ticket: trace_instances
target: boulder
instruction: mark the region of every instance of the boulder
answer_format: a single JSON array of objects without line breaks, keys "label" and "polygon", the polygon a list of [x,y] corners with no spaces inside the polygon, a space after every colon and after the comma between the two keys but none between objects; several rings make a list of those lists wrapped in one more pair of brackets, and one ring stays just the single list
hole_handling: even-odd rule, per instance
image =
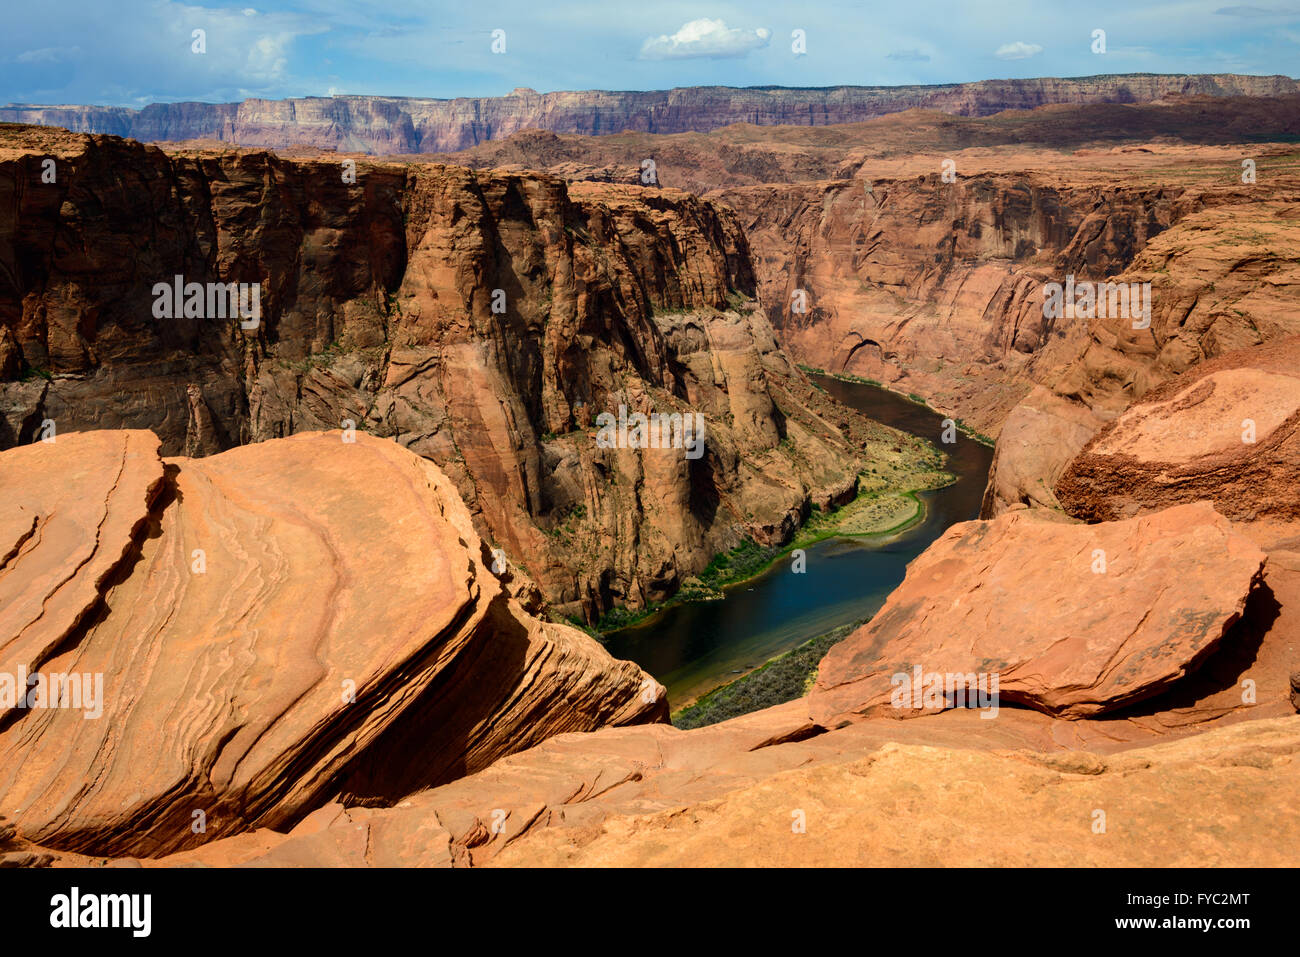
[{"label": "boulder", "polygon": [[1300,337],[1290,337],[1207,361],[1148,393],[1093,437],[1062,473],[1054,489],[1062,507],[1075,516],[1092,521],[1124,518],[1181,503],[1207,499],[1222,513],[1238,522],[1300,523],[1300,496],[1296,493],[1300,458]]},{"label": "boulder", "polygon": [[[967,702],[971,694],[952,696],[952,676],[979,680],[990,694],[996,678],[999,700],[1070,718],[1097,715],[1154,695],[1196,668],[1241,617],[1249,594],[1261,579],[1265,554],[1205,502],[1173,508],[1135,520],[1086,526],[1051,521],[1031,509],[1014,510],[993,520],[956,524],[910,565],[904,581],[870,622],[835,647],[824,658],[807,704],[813,721],[828,728],[865,715],[911,717]],[[931,696],[934,680],[943,682],[943,691]]]}]

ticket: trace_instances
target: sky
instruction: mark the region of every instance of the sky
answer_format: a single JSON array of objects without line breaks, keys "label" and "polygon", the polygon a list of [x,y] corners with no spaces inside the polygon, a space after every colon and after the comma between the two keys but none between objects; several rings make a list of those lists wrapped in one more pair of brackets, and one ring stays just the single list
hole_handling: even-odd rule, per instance
[{"label": "sky", "polygon": [[561,90],[649,90],[698,85],[798,86],[929,84],[1002,78],[1130,73],[1234,73],[1298,75],[1300,58],[1300,2],[1252,5],[1203,2],[1031,0],[1027,2],[870,2],[759,0],[740,2],[521,0],[498,2],[387,0],[249,0],[257,6],[201,5],[163,0],[8,0],[0,42],[0,103],[87,104],[139,107],[148,103],[355,94],[439,97],[503,95],[520,86],[546,92]]}]

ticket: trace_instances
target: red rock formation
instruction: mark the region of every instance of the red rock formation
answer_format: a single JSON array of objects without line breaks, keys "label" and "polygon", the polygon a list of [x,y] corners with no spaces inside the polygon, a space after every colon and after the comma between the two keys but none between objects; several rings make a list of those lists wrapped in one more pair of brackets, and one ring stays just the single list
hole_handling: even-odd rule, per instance
[{"label": "red rock formation", "polygon": [[[286,834],[265,828],[143,864],[150,866],[832,866],[1118,866],[1296,866],[1297,816],[1282,812],[1295,802],[1294,763],[1300,750],[1300,719],[1274,718],[1214,729],[1202,735],[1125,750],[1047,751],[1025,748],[1026,740],[996,720],[938,729],[936,721],[870,721],[812,738],[759,747],[774,723],[766,713],[691,732],[656,726],[558,737],[475,775],[412,796],[396,808],[324,807]],[[1092,833],[1093,810],[1110,809],[1106,835]],[[60,854],[66,863],[98,863]]]},{"label": "red rock formation", "polygon": [[[1285,676],[1300,645],[1300,554],[1272,552],[1259,583],[1260,551],[1204,504],[1174,507],[1137,520],[1089,526],[1047,522],[1039,512],[1019,510],[990,523],[961,525],[913,564],[906,581],[872,625],[822,664],[821,687],[811,697],[689,733],[659,725],[558,736],[445,784],[407,794],[413,778],[391,783],[403,760],[381,760],[386,734],[339,780],[340,797],[310,813],[241,821],[229,836],[145,863],[151,866],[406,866],[568,864],[847,864],[853,863],[1126,864],[1215,863],[1294,864],[1294,840],[1259,840],[1294,818],[1277,812],[1297,797],[1292,769],[1300,743]],[[1007,661],[1004,704],[991,721],[975,710],[951,709],[905,721],[857,715],[851,724],[834,695],[870,692],[871,674],[853,675],[855,655],[892,622],[927,644],[936,661],[969,671],[1009,645],[1031,651],[1019,668]],[[338,502],[345,530],[378,546],[393,534],[394,521],[357,519],[355,508],[387,507],[390,493],[374,495],[375,475],[339,471],[336,433],[259,445],[180,465],[179,475],[259,474],[238,465],[274,458],[275,475],[298,475],[280,460],[289,448],[312,446],[303,476],[272,495],[276,515],[290,514],[285,502]],[[51,851],[20,826],[12,863],[99,864],[67,846]],[[188,547],[194,532],[180,528],[192,490],[162,512],[161,547]],[[356,451],[383,456],[427,476],[436,471],[390,444],[360,436]],[[415,718],[395,720],[403,742],[431,740],[411,729],[443,725],[414,703]],[[1113,840],[1098,838],[1089,828],[1093,807],[1120,808]],[[143,571],[138,568],[111,598],[110,624]],[[182,554],[162,562],[144,544],[139,566],[175,571]],[[926,838],[890,844],[900,816]],[[257,503],[272,475],[248,488],[219,485]],[[1013,700],[1060,706],[1062,717],[1012,706]],[[1107,572],[1093,575],[1096,543],[1107,549]],[[972,528],[985,534],[979,549],[960,547]],[[1175,823],[1167,815],[1172,794],[1181,811]],[[1066,648],[1056,639],[1072,632],[1082,639]],[[1124,707],[1096,714],[1099,699]],[[456,529],[472,538],[463,510]],[[0,455],[0,464],[36,448]],[[51,734],[50,754],[65,735]]]},{"label": "red rock formation", "polygon": [[[880,380],[1002,438],[986,496],[985,515],[994,515],[1012,503],[1057,506],[1052,489],[1072,458],[1097,429],[1147,390],[1205,358],[1296,332],[1293,248],[1299,189],[1286,146],[1259,146],[1260,137],[1292,138],[1297,127],[1297,99],[1220,101],[1203,97],[1145,106],[1050,107],[983,120],[957,120],[919,111],[866,123],[822,129],[736,127],[705,135],[577,137],[530,133],[457,154],[458,161],[480,164],[506,161],[558,168],[580,156],[608,164],[654,155],[663,180],[701,191],[737,209],[754,255],[761,298],[787,350],[814,366]],[[1042,313],[1042,285],[1069,277],[1151,283],[1154,315],[1150,331],[1107,320],[1048,320]],[[1243,156],[1261,165],[1256,182],[1240,182]],[[791,309],[796,289],[809,295],[806,313]],[[1233,136],[1247,142],[1238,147],[1172,145],[1222,143]],[[945,160],[954,164],[950,183],[940,173]],[[1126,143],[1107,150],[1095,146],[1105,140]]]},{"label": "red rock formation", "polygon": [[[1069,717],[1102,714],[1155,694],[1198,667],[1241,616],[1251,589],[1260,581],[1265,554],[1205,504],[1169,509],[1144,519],[1084,526],[1045,521],[1029,510],[1014,511],[994,521],[956,524],[908,567],[907,577],[868,624],[832,648],[823,661],[807,703],[814,722],[832,728],[848,716],[912,717],[953,706],[944,675],[979,676],[981,690],[1000,696],[1002,703],[1026,706]],[[931,702],[929,681],[939,679],[939,689]],[[975,687],[961,697],[972,708]]]},{"label": "red rock formation", "polygon": [[[233,421],[253,437],[334,423],[346,411],[447,465],[451,480],[390,444],[360,436],[356,448],[384,464],[341,475],[337,432],[149,467],[122,485],[98,466],[47,542],[38,507],[0,518],[3,588],[18,588],[1,662],[35,653],[49,663],[115,661],[151,640],[167,651],[160,687],[116,754],[144,747],[140,733],[183,713],[194,752],[166,753],[152,787],[201,768],[240,809],[213,843],[193,848],[180,810],[161,810],[143,853],[185,847],[158,865],[485,864],[1295,864],[1298,734],[1292,680],[1300,652],[1300,521],[1293,498],[1296,420],[1294,321],[1296,180],[1283,170],[1237,186],[1235,149],[1164,152],[1077,155],[1031,175],[1002,155],[946,184],[913,157],[886,171],[854,156],[834,182],[728,190],[756,251],[757,286],[801,357],[850,355],[848,369],[921,391],[991,430],[1008,409],[986,507],[997,519],[957,527],[921,556],[876,619],[826,657],[810,698],[691,733],[655,725],[556,737],[507,757],[535,725],[566,731],[557,700],[588,705],[577,726],[645,717],[652,708],[572,631],[535,622],[498,590],[479,619],[475,587],[501,589],[450,484],[534,566],[559,555],[550,589],[600,544],[574,518],[564,545],[529,544],[550,502],[581,503],[624,542],[667,530],[631,564],[665,569],[722,525],[692,515],[698,476],[654,456],[592,454],[580,409],[575,383],[615,401],[706,408],[726,423],[706,500],[777,538],[811,497],[834,494],[860,427],[808,395],[763,321],[736,300],[745,244],[731,216],[673,191],[563,184],[544,176],[382,165],[361,170],[366,199],[336,220],[338,198],[320,189],[334,164],[191,152],[172,157],[176,214],[160,223],[203,222],[185,205],[202,195],[213,227],[194,232],[207,275],[274,275],[273,318],[253,342],[230,329],[204,340],[210,365],[243,384],[250,412],[226,411],[187,380],[171,435],[202,451]],[[365,641],[281,674],[256,656],[300,653],[310,626],[236,656],[227,633],[169,631],[143,593],[173,594],[189,542],[209,531],[222,543],[221,606],[165,601],[218,624],[277,605],[239,586],[247,551],[268,582],[278,554],[315,556],[313,532],[337,522],[355,554],[385,553],[347,579],[360,632],[401,630],[408,608],[374,608],[373,593],[410,576],[413,599],[450,593],[469,632],[527,636],[525,652],[464,638],[457,661],[430,679],[396,668],[413,692],[375,703],[363,727],[340,729],[322,690],[358,661],[382,684],[394,662]],[[116,381],[170,396],[183,351],[150,346],[150,366],[130,353],[129,310],[94,289],[115,279],[95,248],[36,231],[7,262],[18,276],[47,244],[66,273],[2,314],[0,368],[17,377],[42,354],[59,370],[4,387],[11,430],[32,437],[48,397]],[[128,775],[91,731],[49,712],[0,721],[0,767],[11,768],[0,809],[20,825],[0,846],[22,862],[90,863],[73,852],[161,798],[124,795]],[[1153,283],[1153,324],[1043,319],[1040,284],[1064,273]],[[927,672],[999,672],[999,715],[952,708],[896,722],[890,677],[918,664]],[[120,271],[135,265],[108,176],[57,206],[68,236],[106,236]],[[389,489],[423,474],[451,528],[415,534],[465,564],[468,599],[411,546],[410,524],[427,516]],[[292,623],[322,613],[293,576],[272,590]],[[12,175],[11,203],[53,219],[31,177]],[[81,157],[57,138],[0,155],[14,170],[46,148]],[[99,755],[108,769],[66,805],[57,800]],[[430,749],[433,772],[394,757],[414,739]],[[1109,837],[1091,833],[1091,811],[1122,806]],[[321,741],[342,729],[363,752],[341,757]],[[788,315],[789,291],[812,291],[812,315]],[[1253,418],[1257,442],[1238,449],[1230,423]],[[484,300],[495,282],[515,305],[502,318]],[[195,686],[226,707],[217,717],[189,704]],[[169,211],[168,175],[143,176]],[[438,626],[438,609],[410,618],[407,630]],[[29,469],[14,487],[40,498]],[[778,452],[783,427],[800,455]],[[51,456],[37,444],[6,455]],[[90,578],[56,574],[72,561]]]},{"label": "red rock formation", "polygon": [[[1039,159],[1052,173],[1012,171],[1034,161],[1025,155],[955,157],[961,174],[946,184],[932,155],[934,172],[911,178],[863,175],[884,165],[869,160],[853,180],[723,189],[709,195],[737,209],[753,251],[760,296],[785,347],[798,359],[829,371],[856,374],[923,397],[987,435],[1007,433],[990,480],[984,515],[992,517],[1012,503],[1053,504],[1051,486],[1094,431],[1153,386],[1209,357],[1299,332],[1295,311],[1297,223],[1300,184],[1277,149],[1259,162],[1279,164],[1256,183],[1224,184],[1250,148],[1197,151],[1167,146],[1133,160],[1127,153]],[[1133,329],[1129,317],[1093,319],[1045,316],[1044,285],[1072,277],[1079,281],[1150,284],[1150,328]],[[795,309],[798,290],[806,293],[806,311]]]},{"label": "red rock formation", "polygon": [[1008,448],[1036,444],[1030,463],[1000,448],[984,503],[984,515],[992,515],[1016,501],[1052,504],[1050,490],[1095,432],[1152,389],[1212,358],[1300,334],[1295,304],[1300,284],[1300,264],[1290,252],[1300,241],[1300,184],[1279,176],[1271,186],[1254,194],[1247,189],[1226,203],[1188,215],[1149,243],[1115,282],[1147,282],[1151,284],[1152,315],[1149,329],[1134,329],[1128,320],[1100,319],[1077,322],[1058,343],[1049,343],[1031,363],[1031,374],[1051,391],[1028,399],[1036,417],[1016,409],[1009,418],[1007,428],[1014,428]]},{"label": "red rock formation", "polygon": [[0,811],[31,843],[103,855],[165,853],[257,827],[288,827],[327,800],[389,804],[412,791],[456,778],[559,733],[665,719],[664,689],[630,663],[615,661],[585,633],[533,618],[507,596],[453,486],[435,466],[397,445],[362,434],[316,433],[252,445],[203,459],[160,459],[150,433],[124,431],[68,434],[0,454],[0,483],[6,490],[0,605],[0,674],[64,675],[99,676],[86,697],[27,697],[0,715]]},{"label": "red rock formation", "polygon": [[1300,523],[1300,496],[1295,485],[1295,463],[1300,460],[1300,338],[1293,337],[1232,353],[1200,364],[1147,393],[1089,440],[1056,483],[1056,496],[1062,508],[1073,515],[1092,521],[1129,517],[1189,501],[1212,500],[1221,513],[1239,522]]}]

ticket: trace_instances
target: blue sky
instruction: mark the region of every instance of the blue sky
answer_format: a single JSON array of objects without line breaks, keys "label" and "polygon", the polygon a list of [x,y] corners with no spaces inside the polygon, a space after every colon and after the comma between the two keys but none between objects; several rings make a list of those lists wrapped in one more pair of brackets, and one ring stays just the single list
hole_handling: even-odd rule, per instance
[{"label": "blue sky", "polygon": [[[1043,0],[1031,2],[805,2],[650,2],[547,0],[463,3],[398,0],[250,0],[250,6],[207,6],[163,0],[60,0],[30,4],[10,0],[0,38],[0,102],[77,103],[136,106],[156,101],[219,101],[342,93],[444,97],[504,94],[519,86],[545,91],[583,89],[655,89],[708,84],[812,86],[958,82],[1001,77],[1068,76],[1131,72],[1180,73],[1230,72],[1297,75],[1300,58],[1300,0],[1294,3],[1154,2],[1111,0],[1089,4]],[[192,52],[194,29],[206,31],[206,53]],[[1094,29],[1106,31],[1106,53],[1092,52]],[[504,30],[505,53],[492,53],[493,30]],[[803,31],[806,53],[792,51],[795,30]]]}]

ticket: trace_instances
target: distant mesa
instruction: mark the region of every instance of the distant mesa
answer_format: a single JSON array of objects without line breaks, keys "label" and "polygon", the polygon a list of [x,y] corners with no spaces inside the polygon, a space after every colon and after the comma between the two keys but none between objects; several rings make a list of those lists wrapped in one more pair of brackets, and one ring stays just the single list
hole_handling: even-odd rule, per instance
[{"label": "distant mesa", "polygon": [[239,103],[158,103],[136,110],[120,107],[10,105],[0,108],[0,121],[64,127],[74,132],[114,134],[147,142],[214,139],[243,146],[282,149],[295,142],[383,154],[449,152],[532,128],[580,134],[704,132],[733,124],[822,126],[855,122],[916,108],[966,116],[986,116],[1006,110],[1031,108],[1052,104],[1149,103],[1180,95],[1241,96],[1283,96],[1297,93],[1297,81],[1284,76],[1126,74],[1088,77],[990,80],[969,83],[886,87],[839,86],[824,88],[746,87],[693,87],[654,91],[562,91],[543,94],[522,86],[506,96],[445,99],[375,96],[315,97],[280,100],[249,99]]}]

